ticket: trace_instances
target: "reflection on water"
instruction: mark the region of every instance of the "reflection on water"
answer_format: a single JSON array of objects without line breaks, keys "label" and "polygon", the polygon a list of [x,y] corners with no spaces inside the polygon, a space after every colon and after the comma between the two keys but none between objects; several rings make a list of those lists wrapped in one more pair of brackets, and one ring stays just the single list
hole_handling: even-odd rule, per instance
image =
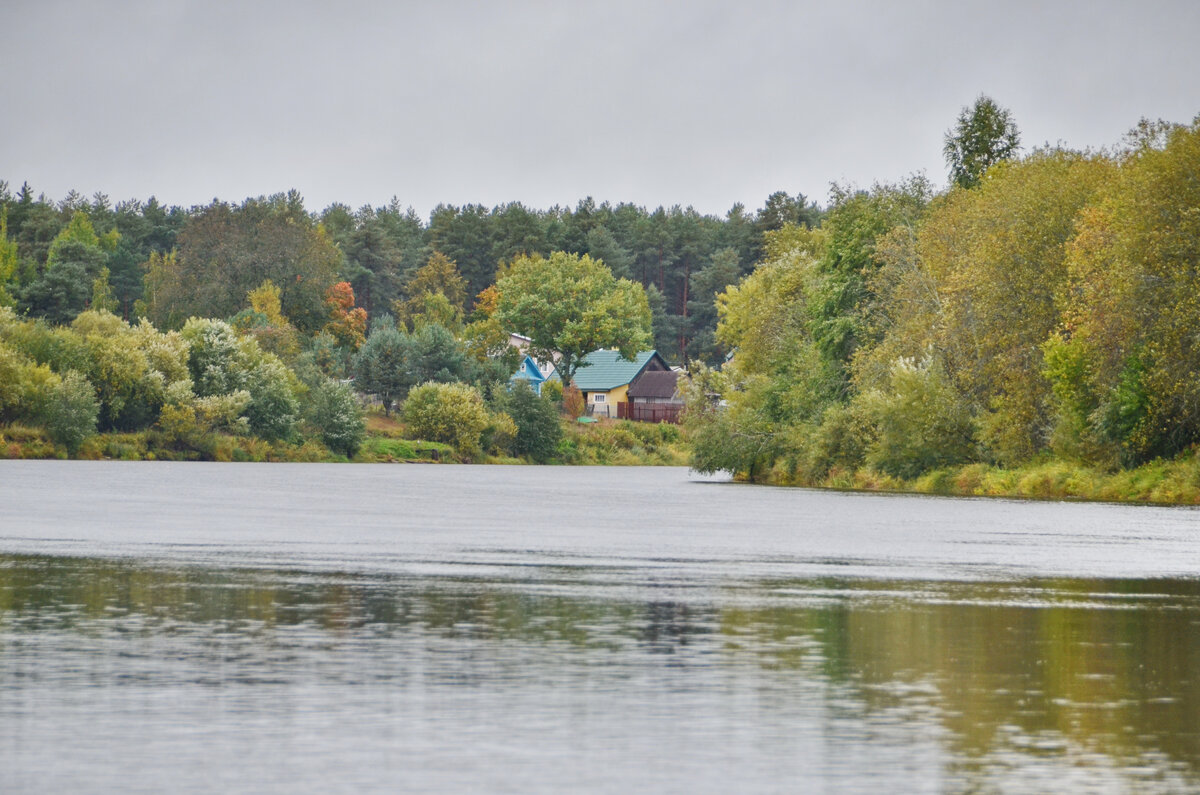
[{"label": "reflection on water", "polygon": [[114,558],[7,553],[0,565],[0,790],[457,790],[797,791],[813,787],[849,791],[1188,791],[1200,787],[1200,586],[1195,579],[1109,579],[1047,578],[959,581],[839,577],[726,579],[693,599],[622,587],[620,570],[542,558],[469,576],[204,565]]}]

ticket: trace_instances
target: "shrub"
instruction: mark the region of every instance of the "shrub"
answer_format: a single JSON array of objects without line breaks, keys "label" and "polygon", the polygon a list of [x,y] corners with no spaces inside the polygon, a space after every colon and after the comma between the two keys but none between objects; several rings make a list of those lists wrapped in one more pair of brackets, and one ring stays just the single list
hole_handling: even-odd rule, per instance
[{"label": "shrub", "polygon": [[190,318],[180,333],[190,346],[188,366],[196,395],[203,396],[227,393],[245,387],[245,373],[242,364],[242,351],[235,332],[229,324],[219,320]]},{"label": "shrub", "polygon": [[863,465],[868,444],[872,441],[872,427],[852,406],[834,405],[825,410],[820,423],[806,440],[805,475],[810,478],[819,479],[825,477],[834,467],[852,471]]},{"label": "shrub", "polygon": [[503,402],[503,407],[516,424],[516,430],[511,449],[516,456],[526,456],[540,463],[544,463],[553,457],[562,435],[562,430],[557,411],[551,399],[544,396],[540,397],[523,381],[513,386]]},{"label": "shrub", "polygon": [[411,435],[422,439],[450,444],[463,456],[477,456],[481,450],[481,437],[490,420],[480,393],[471,386],[457,383],[449,384],[430,382],[411,389],[403,408],[403,417]]},{"label": "shrub", "polygon": [[362,411],[351,388],[344,384],[327,379],[311,390],[309,398],[310,402],[309,419],[319,429],[322,442],[331,450],[352,458],[363,443],[366,426]]},{"label": "shrub", "polygon": [[481,436],[481,445],[483,449],[494,453],[501,454],[511,451],[518,429],[512,417],[503,412],[491,412],[489,416],[488,423]]},{"label": "shrub", "polygon": [[297,421],[299,408],[286,367],[273,354],[260,354],[264,358],[249,372],[246,382],[251,399],[245,413],[251,429],[256,435],[268,440],[286,440],[291,438]]},{"label": "shrub", "polygon": [[973,427],[970,412],[949,381],[940,363],[927,356],[920,361],[902,357],[892,364],[888,391],[873,390],[860,396],[861,408],[874,426],[877,434],[867,451],[867,464],[889,475],[902,478],[913,478],[928,470],[950,466],[968,460],[974,450]]},{"label": "shrub", "polygon": [[580,390],[572,384],[571,386],[563,389],[562,398],[562,406],[565,413],[574,420],[583,414],[585,410],[585,402],[582,394]]},{"label": "shrub", "polygon": [[226,394],[194,399],[196,422],[206,431],[219,431],[243,435],[249,432],[249,423],[243,415],[251,401],[250,393],[244,389]]},{"label": "shrub", "polygon": [[547,380],[542,383],[540,396],[553,404],[561,405],[563,398],[563,386],[561,381],[557,380]]},{"label": "shrub", "polygon": [[51,440],[65,447],[71,455],[77,451],[85,439],[95,433],[100,406],[93,387],[83,376],[74,371],[68,371],[50,389],[41,406],[41,419]]}]

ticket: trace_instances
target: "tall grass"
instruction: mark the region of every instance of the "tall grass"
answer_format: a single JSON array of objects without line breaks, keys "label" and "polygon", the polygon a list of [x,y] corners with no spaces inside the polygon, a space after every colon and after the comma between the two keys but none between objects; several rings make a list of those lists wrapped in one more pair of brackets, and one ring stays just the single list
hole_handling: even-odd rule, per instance
[{"label": "tall grass", "polygon": [[1153,461],[1134,469],[1108,472],[1065,460],[1039,460],[1017,468],[1004,469],[979,463],[931,471],[907,481],[883,475],[866,468],[851,472],[836,469],[820,480],[802,485],[841,489],[910,492],[958,496],[1015,497],[1037,499],[1068,499],[1169,504],[1200,504],[1200,458],[1194,450],[1176,459]]}]

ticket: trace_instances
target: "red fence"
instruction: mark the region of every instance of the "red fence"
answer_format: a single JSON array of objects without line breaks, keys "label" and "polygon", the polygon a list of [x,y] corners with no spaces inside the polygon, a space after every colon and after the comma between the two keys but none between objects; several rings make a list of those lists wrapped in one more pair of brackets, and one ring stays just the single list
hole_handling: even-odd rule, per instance
[{"label": "red fence", "polygon": [[641,403],[617,402],[617,418],[646,422],[665,422],[678,424],[682,406],[677,404],[653,403]]}]

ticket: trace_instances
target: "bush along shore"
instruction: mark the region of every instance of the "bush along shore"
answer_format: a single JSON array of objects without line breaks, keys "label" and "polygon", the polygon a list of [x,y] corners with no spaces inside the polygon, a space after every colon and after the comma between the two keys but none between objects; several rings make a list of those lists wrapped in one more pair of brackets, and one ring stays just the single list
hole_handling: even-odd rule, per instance
[{"label": "bush along shore", "polygon": [[268,441],[254,437],[208,432],[182,443],[158,430],[98,433],[88,437],[73,451],[53,440],[45,429],[14,424],[0,427],[0,459],[56,459],[142,461],[286,462],[299,463],[458,463],[644,466],[686,466],[689,451],[678,427],[620,421],[603,421],[583,426],[566,418],[555,419],[560,431],[552,451],[536,460],[530,455],[515,455],[508,449],[493,448],[468,454],[447,443],[411,437],[404,422],[379,414],[367,413],[365,435],[352,456],[331,449],[314,437],[300,441]]},{"label": "bush along shore", "polygon": [[[718,367],[695,366],[686,419],[695,469],[733,471],[749,481],[907,490],[934,493],[1197,503],[1196,452],[1200,444],[1200,199],[1200,117],[1188,124],[1142,121],[1120,146],[1098,152],[1046,147],[1020,156],[1010,153],[972,173],[954,173],[952,187],[942,192],[919,176],[895,184],[837,191],[818,228],[787,227],[764,233],[763,255],[752,272],[717,295],[717,343],[731,353]],[[977,144],[977,124],[996,109],[983,98],[946,137],[948,153]]]},{"label": "bush along shore", "polygon": [[819,478],[804,477],[778,468],[762,479],[771,484],[843,490],[924,494],[948,496],[1091,501],[1158,504],[1200,505],[1200,457],[1192,452],[1172,460],[1155,460],[1132,469],[1105,471],[1076,462],[1048,459],[1031,462],[1019,467],[1007,468],[978,463],[934,470],[908,479],[865,468],[854,470],[835,468]]}]

